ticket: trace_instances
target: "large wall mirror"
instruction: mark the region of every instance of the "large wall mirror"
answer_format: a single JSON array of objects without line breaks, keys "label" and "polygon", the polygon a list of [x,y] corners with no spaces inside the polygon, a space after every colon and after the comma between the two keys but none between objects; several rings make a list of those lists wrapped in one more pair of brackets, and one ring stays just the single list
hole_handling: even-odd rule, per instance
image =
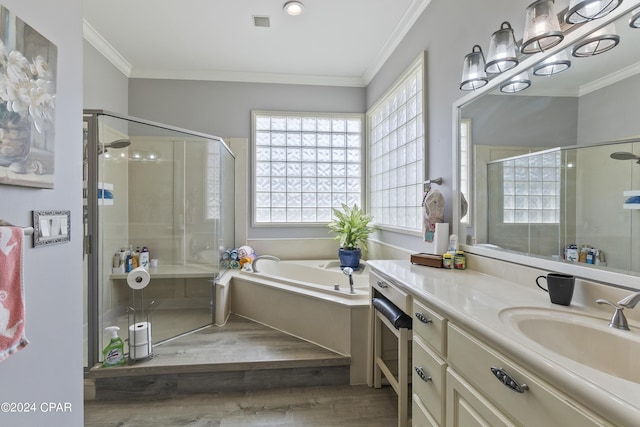
[{"label": "large wall mirror", "polygon": [[[457,232],[467,251],[551,270],[570,272],[579,276],[632,289],[640,289],[640,202],[640,176],[640,28],[632,28],[629,23],[633,11],[640,7],[640,1],[625,1],[607,17],[570,28],[563,42],[550,51],[524,57],[517,67],[493,78],[485,87],[467,95],[454,104],[456,147],[454,156],[459,176],[454,190],[463,192],[469,202],[469,212],[461,218],[460,206],[454,206],[453,213],[458,220]],[[597,31],[618,36],[617,45],[608,51],[592,56],[574,56],[573,51]],[[544,63],[563,54],[561,66],[570,65],[565,71],[544,77]],[[531,85],[520,92],[509,92],[508,82],[524,72]]]}]

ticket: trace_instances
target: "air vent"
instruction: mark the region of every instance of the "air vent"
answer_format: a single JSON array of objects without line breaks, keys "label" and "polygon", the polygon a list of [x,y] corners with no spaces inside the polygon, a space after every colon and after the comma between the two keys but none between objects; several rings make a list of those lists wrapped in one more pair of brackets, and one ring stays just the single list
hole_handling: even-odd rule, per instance
[{"label": "air vent", "polygon": [[253,17],[254,21],[254,26],[257,27],[262,27],[269,28],[270,26],[270,18],[267,16],[255,16]]}]

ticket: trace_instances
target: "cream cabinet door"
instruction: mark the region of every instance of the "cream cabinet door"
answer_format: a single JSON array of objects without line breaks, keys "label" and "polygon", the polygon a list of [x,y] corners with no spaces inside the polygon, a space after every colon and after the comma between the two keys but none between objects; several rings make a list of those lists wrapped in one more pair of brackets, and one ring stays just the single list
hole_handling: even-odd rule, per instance
[{"label": "cream cabinet door", "polygon": [[492,427],[515,426],[502,413],[489,402],[461,377],[450,368],[447,369],[446,384],[447,393],[446,396],[446,427]]}]

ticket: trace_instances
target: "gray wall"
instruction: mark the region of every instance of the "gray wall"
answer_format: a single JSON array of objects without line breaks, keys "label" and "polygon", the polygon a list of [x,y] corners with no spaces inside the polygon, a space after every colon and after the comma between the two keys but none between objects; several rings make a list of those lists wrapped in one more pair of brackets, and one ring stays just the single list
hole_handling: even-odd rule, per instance
[{"label": "gray wall", "polygon": [[578,139],[580,145],[640,136],[640,127],[638,123],[638,99],[637,95],[640,90],[640,73],[604,88],[580,97],[579,106]]},{"label": "gray wall", "polygon": [[365,109],[365,101],[364,88],[315,86],[275,84],[147,79],[129,79],[129,111],[131,115],[167,124],[223,137],[250,137],[250,113],[252,109],[292,111],[363,113]]},{"label": "gray wall", "polygon": [[568,146],[577,144],[578,113],[578,97],[521,96],[485,95],[462,108],[462,118],[472,118],[472,132],[474,145],[491,145],[547,147]]},{"label": "gray wall", "polygon": [[[1,3],[56,45],[58,51],[55,147],[55,188],[47,190],[0,185],[0,217],[15,224],[26,226],[32,224],[31,215],[32,210],[71,210],[71,242],[33,249],[30,238],[25,239],[24,260],[24,289],[26,309],[25,331],[30,344],[0,363],[0,402],[35,402],[35,413],[0,413],[0,423],[3,427],[44,426],[83,426],[82,267],[82,120],[82,4],[80,0],[5,0]],[[42,402],[69,403],[72,411],[53,413],[43,411]]]},{"label": "gray wall", "polygon": [[123,114],[127,114],[128,110],[128,77],[124,74],[113,65],[87,41],[83,39],[83,73],[84,77],[83,82],[83,109],[99,109]]}]

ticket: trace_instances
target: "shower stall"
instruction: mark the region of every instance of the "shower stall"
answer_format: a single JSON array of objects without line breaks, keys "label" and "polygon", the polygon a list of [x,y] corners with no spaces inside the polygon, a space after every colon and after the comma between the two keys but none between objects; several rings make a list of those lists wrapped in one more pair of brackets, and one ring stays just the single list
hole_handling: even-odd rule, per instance
[{"label": "shower stall", "polygon": [[[222,138],[100,110],[85,110],[83,114],[84,156],[84,292],[85,369],[89,369],[102,361],[102,351],[109,339],[104,327],[119,326],[119,336],[125,340],[133,320],[149,320],[153,346],[212,323],[215,306],[215,281],[222,273],[220,259],[225,250],[234,247],[234,157]],[[129,285],[124,253],[130,253],[135,268],[135,254],[148,250],[150,283],[142,288]]]}]

